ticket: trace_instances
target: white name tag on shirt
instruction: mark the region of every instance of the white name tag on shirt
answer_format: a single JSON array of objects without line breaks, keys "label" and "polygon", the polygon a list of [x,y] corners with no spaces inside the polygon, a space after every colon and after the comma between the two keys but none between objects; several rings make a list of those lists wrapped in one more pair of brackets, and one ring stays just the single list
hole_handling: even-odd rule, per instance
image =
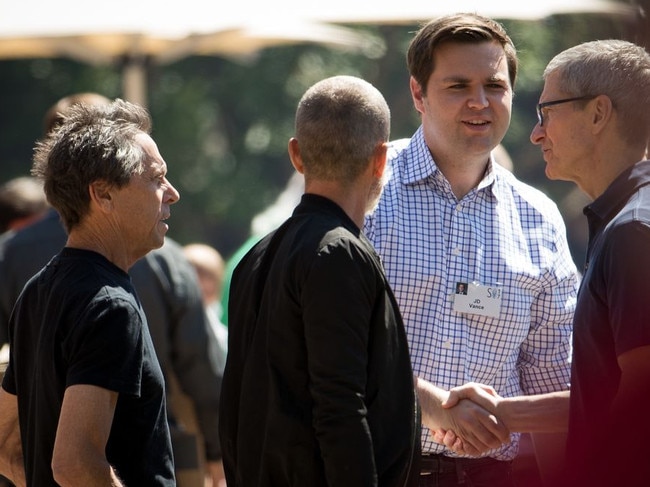
[{"label": "white name tag on shirt", "polygon": [[502,294],[502,288],[497,286],[486,286],[473,282],[467,283],[459,281],[456,285],[456,290],[454,295],[453,310],[462,313],[468,313],[492,317],[499,317],[500,313]]}]

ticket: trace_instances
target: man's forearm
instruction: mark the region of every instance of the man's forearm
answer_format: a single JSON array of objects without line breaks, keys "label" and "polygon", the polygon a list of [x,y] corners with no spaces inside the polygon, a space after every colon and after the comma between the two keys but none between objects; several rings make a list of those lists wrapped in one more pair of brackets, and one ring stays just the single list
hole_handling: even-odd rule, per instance
[{"label": "man's forearm", "polygon": [[454,407],[462,399],[470,400],[496,415],[507,427],[511,432],[547,433],[566,432],[568,428],[569,406],[569,390],[535,395],[524,395],[506,398],[497,395],[491,387],[475,383],[469,383],[451,390],[447,401],[443,404],[444,408]]},{"label": "man's forearm", "polygon": [[10,394],[0,387],[0,473],[10,480],[17,486],[21,487],[26,485],[25,473],[23,459],[23,454],[19,424],[16,396]]},{"label": "man's forearm", "polygon": [[422,421],[424,425],[434,430],[440,416],[442,408],[441,405],[448,397],[448,392],[438,387],[427,381],[417,378],[416,379],[416,389],[422,413]]},{"label": "man's forearm", "polygon": [[23,459],[22,449],[20,445],[20,438],[18,438],[18,445],[15,444],[9,445],[5,442],[0,444],[0,474],[12,481],[14,485],[19,486],[26,485],[25,473]]},{"label": "man's forearm", "polygon": [[[26,480],[23,459],[22,450],[18,451],[15,450],[11,452],[3,450],[0,456],[0,474],[11,481],[15,486],[20,487],[26,486]],[[3,444],[0,448],[0,450],[5,446]]]},{"label": "man's forearm", "polygon": [[537,395],[521,396],[501,399],[498,403],[495,413],[506,425],[512,432],[550,433],[566,432],[568,428],[569,406],[569,391],[563,391]]}]

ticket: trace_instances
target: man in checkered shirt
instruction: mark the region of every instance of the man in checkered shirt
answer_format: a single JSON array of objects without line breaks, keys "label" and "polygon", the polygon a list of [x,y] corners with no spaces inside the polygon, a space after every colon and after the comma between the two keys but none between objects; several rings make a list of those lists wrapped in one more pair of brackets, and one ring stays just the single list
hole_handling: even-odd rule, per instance
[{"label": "man in checkered shirt", "polygon": [[[514,45],[500,24],[475,14],[459,14],[437,18],[418,30],[407,53],[412,99],[422,124],[411,138],[394,142],[389,157],[390,177],[376,211],[367,217],[364,230],[379,252],[405,321],[423,414],[422,463],[420,486],[467,486],[513,487],[511,462],[518,452],[519,435],[510,432],[498,419],[467,399],[450,409],[440,408],[450,389],[468,382],[488,383],[503,397],[557,392],[569,389],[571,325],[580,278],[569,251],[564,223],[556,205],[546,195],[516,179],[513,174],[495,162],[491,152],[502,140],[509,125],[518,62]],[[464,440],[466,455],[461,456],[432,441],[429,430],[453,430]],[[541,467],[544,447],[561,452],[565,438],[546,434],[543,443],[539,434],[533,437]]]}]

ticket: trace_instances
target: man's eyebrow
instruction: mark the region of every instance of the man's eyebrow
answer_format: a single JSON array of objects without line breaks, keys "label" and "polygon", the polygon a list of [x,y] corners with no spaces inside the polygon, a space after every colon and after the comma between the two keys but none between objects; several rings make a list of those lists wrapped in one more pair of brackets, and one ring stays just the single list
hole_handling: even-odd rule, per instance
[{"label": "man's eyebrow", "polygon": [[[443,83],[469,83],[473,80],[463,75],[452,75],[441,79]],[[485,82],[507,82],[508,78],[504,75],[500,73],[494,73],[485,79]]]},{"label": "man's eyebrow", "polygon": [[460,75],[451,75],[453,76],[449,76],[442,79],[443,82],[448,83],[454,82],[457,83],[466,83],[470,81],[467,77]]},{"label": "man's eyebrow", "polygon": [[495,73],[488,78],[488,81],[500,81],[498,82],[504,81],[508,81],[508,77],[506,76],[502,73]]}]

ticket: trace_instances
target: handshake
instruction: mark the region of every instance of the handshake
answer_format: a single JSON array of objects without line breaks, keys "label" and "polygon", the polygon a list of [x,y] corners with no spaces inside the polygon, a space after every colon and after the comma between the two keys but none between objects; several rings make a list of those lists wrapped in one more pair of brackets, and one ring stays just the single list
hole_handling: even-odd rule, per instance
[{"label": "handshake", "polygon": [[429,428],[433,440],[458,454],[464,455],[477,456],[510,442],[510,434],[515,432],[546,433],[566,432],[568,425],[569,391],[554,392],[545,394],[505,398],[498,395],[492,387],[476,383],[469,383],[446,391],[418,377],[417,388],[422,410],[422,420],[425,427]]}]

